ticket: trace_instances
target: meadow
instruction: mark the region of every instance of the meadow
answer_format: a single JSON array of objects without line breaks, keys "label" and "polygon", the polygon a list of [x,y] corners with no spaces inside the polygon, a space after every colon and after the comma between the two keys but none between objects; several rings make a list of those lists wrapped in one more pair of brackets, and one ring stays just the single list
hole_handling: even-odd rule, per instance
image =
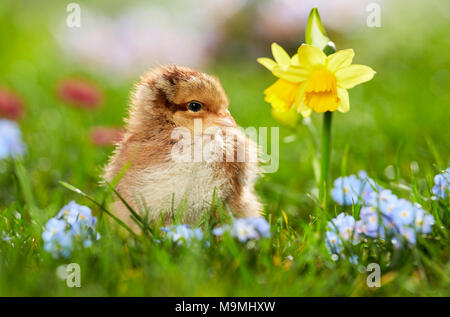
[{"label": "meadow", "polygon": [[[401,198],[421,205],[436,221],[431,234],[418,237],[416,244],[396,249],[388,241],[368,239],[351,250],[358,256],[357,264],[348,257],[333,258],[326,246],[327,222],[342,212],[358,217],[362,205],[343,206],[333,202],[325,213],[317,204],[317,189],[321,118],[313,114],[310,121],[299,121],[295,127],[283,126],[273,118],[262,91],[275,81],[273,76],[256,62],[257,57],[270,55],[269,44],[264,52],[220,56],[203,70],[219,77],[230,100],[230,111],[241,127],[280,127],[279,170],[260,177],[256,189],[264,208],[264,216],[271,226],[271,237],[243,242],[229,235],[217,238],[211,230],[231,221],[227,209],[212,198],[211,205],[218,206],[221,216],[218,224],[207,210],[199,226],[203,232],[202,242],[175,244],[163,239],[163,234],[158,226],[151,227],[152,233],[135,236],[126,233],[107,213],[114,194],[110,189],[100,186],[100,175],[114,147],[96,145],[90,138],[91,128],[99,126],[122,126],[131,90],[140,73],[122,77],[67,59],[60,49],[48,23],[65,14],[65,4],[25,4],[6,0],[0,7],[0,86],[14,90],[24,102],[25,110],[19,124],[26,150],[22,156],[4,158],[0,165],[0,296],[450,296],[450,218],[449,199],[433,199],[434,176],[450,166],[449,153],[450,138],[448,108],[450,101],[450,38],[448,34],[450,21],[441,8],[442,1],[432,1],[426,5],[417,1],[405,8],[405,2],[383,13],[382,28],[366,28],[358,33],[329,32],[339,49],[351,47],[356,51],[355,62],[372,66],[377,72],[373,80],[350,91],[351,112],[334,115],[330,174],[335,178],[366,171],[369,177]],[[55,258],[45,250],[42,235],[47,221],[72,200],[89,207],[97,218],[96,230],[102,235],[88,248],[76,248],[68,258]],[[81,77],[102,90],[101,106],[93,110],[70,106],[58,93],[58,86],[64,78]],[[70,288],[56,273],[58,266],[77,262],[81,269],[81,287]],[[381,287],[369,288],[366,284],[368,263],[378,263],[381,268]],[[84,192],[90,199],[64,186],[62,181]],[[286,44],[290,55],[297,49]],[[300,31],[297,46],[303,41]]]}]

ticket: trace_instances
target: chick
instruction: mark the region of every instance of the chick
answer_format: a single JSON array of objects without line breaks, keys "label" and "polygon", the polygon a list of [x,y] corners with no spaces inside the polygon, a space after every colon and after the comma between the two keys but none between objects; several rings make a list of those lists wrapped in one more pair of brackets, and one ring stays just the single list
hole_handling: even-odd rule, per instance
[{"label": "chick", "polygon": [[[168,223],[172,217],[172,211],[182,204],[185,211],[180,216],[185,223],[195,223],[205,212],[209,212],[213,195],[229,206],[234,215],[238,217],[257,216],[262,212],[262,206],[257,199],[253,187],[259,172],[257,159],[253,156],[257,151],[257,145],[238,129],[228,109],[228,99],[219,81],[214,77],[188,68],[176,66],[167,66],[153,69],[144,74],[136,85],[131,101],[129,115],[126,120],[125,135],[117,145],[105,169],[104,179],[110,183],[120,171],[125,171],[115,188],[132,208],[141,214],[146,213],[150,219],[161,219],[160,212]],[[116,215],[129,225],[136,228],[129,211],[118,198],[113,207]],[[180,147],[180,133],[175,131],[187,132],[193,137],[181,143],[184,154],[177,155],[175,149]],[[200,139],[203,156],[198,157],[196,150]]]}]

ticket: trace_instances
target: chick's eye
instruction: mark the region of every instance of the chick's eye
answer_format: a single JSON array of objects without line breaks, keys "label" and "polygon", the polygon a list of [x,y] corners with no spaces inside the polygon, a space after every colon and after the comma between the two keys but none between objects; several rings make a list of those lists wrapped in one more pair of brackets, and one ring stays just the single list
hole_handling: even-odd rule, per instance
[{"label": "chick's eye", "polygon": [[195,101],[192,101],[188,103],[188,110],[192,111],[193,112],[197,112],[201,110],[203,105],[199,102]]}]

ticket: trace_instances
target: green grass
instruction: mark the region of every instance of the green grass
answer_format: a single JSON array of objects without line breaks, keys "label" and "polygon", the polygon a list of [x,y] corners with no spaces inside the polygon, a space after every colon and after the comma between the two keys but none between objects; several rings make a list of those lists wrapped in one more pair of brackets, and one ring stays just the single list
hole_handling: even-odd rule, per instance
[{"label": "green grass", "polygon": [[[113,148],[97,148],[88,141],[88,129],[95,125],[121,124],[133,80],[127,79],[112,81],[62,58],[49,33],[45,15],[35,15],[31,9],[23,11],[11,4],[0,4],[0,58],[1,64],[0,85],[15,88],[26,102],[27,112],[20,124],[28,151],[22,161],[0,160],[0,231],[14,237],[9,242],[0,240],[0,296],[71,296],[280,296],[450,296],[449,203],[430,200],[434,174],[449,166],[450,133],[448,127],[450,43],[447,35],[450,23],[440,15],[436,6],[412,9],[396,19],[394,14],[383,15],[383,29],[366,29],[359,35],[334,39],[339,48],[352,47],[356,50],[356,63],[368,64],[378,72],[373,81],[350,90],[351,110],[348,114],[336,114],[333,119],[331,174],[334,178],[364,169],[375,180],[401,197],[420,204],[440,221],[430,236],[419,240],[417,247],[394,251],[384,243],[364,243],[357,251],[362,265],[356,266],[345,260],[333,261],[325,247],[326,221],[344,210],[351,214],[352,209],[333,205],[329,215],[322,213],[314,201],[316,187],[313,162],[318,159],[319,147],[320,116],[314,114],[311,126],[300,125],[295,131],[281,127],[280,139],[296,134],[295,142],[280,142],[280,168],[276,173],[264,175],[256,186],[272,229],[272,238],[245,245],[228,237],[218,240],[210,235],[208,226],[202,225],[210,246],[175,247],[167,243],[160,244],[145,236],[135,238],[127,234],[94,203],[60,185],[61,181],[74,185],[105,206],[112,200],[112,193],[99,186],[99,175]],[[252,59],[221,59],[208,70],[220,78],[231,102],[230,108],[237,122],[243,126],[278,126],[270,114],[270,106],[263,101],[263,90],[275,79]],[[98,228],[103,237],[91,248],[76,251],[69,260],[55,260],[43,250],[42,231],[46,221],[72,199],[90,207],[99,218]],[[57,98],[53,88],[59,79],[73,74],[82,75],[98,83],[105,91],[106,103],[99,111],[87,112],[69,107]],[[57,266],[72,262],[81,265],[81,288],[69,288],[56,275]],[[369,289],[366,285],[365,265],[373,262],[380,263],[383,276],[381,289]],[[419,33],[414,30],[415,15],[421,13],[424,22]],[[61,7],[52,7],[47,14],[53,17]]]}]

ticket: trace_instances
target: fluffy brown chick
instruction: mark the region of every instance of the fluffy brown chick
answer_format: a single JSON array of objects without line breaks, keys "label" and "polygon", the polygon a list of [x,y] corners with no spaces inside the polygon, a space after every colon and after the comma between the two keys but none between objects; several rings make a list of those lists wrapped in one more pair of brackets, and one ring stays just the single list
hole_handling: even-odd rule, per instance
[{"label": "fluffy brown chick", "polygon": [[[111,182],[119,172],[126,170],[116,188],[123,198],[139,213],[149,212],[149,219],[160,219],[160,212],[170,223],[172,203],[177,211],[178,204],[183,204],[185,211],[181,216],[182,220],[189,223],[197,221],[204,213],[209,211],[213,193],[229,206],[235,216],[258,216],[263,208],[258,201],[253,188],[258,172],[258,160],[252,160],[250,154],[257,152],[256,145],[238,129],[228,109],[228,99],[220,83],[216,78],[188,68],[176,66],[155,68],[145,73],[137,84],[131,100],[131,104],[124,137],[118,144],[105,170],[104,180]],[[173,149],[178,142],[173,133],[177,127],[194,133],[194,121],[203,123],[200,137],[213,136],[200,142],[215,145],[208,148],[212,159],[197,161],[192,159],[194,136],[190,142],[192,151],[186,151],[191,159],[182,162],[174,160]],[[130,213],[120,200],[115,200],[114,210],[118,217],[136,229]],[[225,139],[217,138],[217,131],[222,131],[226,130],[227,136],[233,136]],[[237,159],[237,153],[244,148],[245,160]]]}]

